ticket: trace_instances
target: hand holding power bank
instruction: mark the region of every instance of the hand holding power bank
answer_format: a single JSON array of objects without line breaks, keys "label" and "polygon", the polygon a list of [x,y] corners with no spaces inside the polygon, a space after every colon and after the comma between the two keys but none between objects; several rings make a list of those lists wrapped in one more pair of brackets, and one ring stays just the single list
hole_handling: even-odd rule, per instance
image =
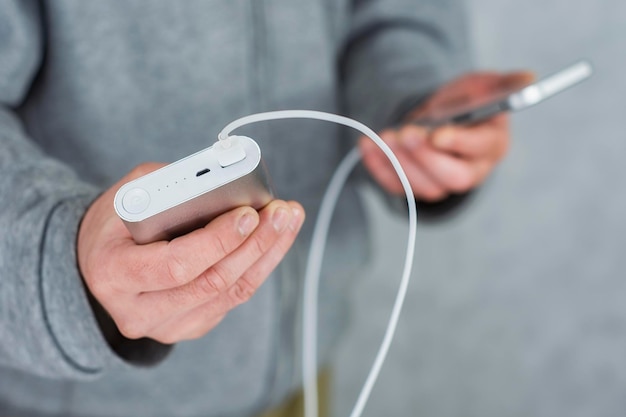
[{"label": "hand holding power bank", "polygon": [[123,221],[137,243],[143,244],[161,240],[170,240],[205,225],[220,214],[240,206],[250,206],[256,209],[262,208],[273,199],[273,193],[267,170],[262,160],[259,146],[253,139],[243,136],[231,136],[228,141],[219,141],[212,146],[123,185],[116,194],[114,204],[117,214]]}]

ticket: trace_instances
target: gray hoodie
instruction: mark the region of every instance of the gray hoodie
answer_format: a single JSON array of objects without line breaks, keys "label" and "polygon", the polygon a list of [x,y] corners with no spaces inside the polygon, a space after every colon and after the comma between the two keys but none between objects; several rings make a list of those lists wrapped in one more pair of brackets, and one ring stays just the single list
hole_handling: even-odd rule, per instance
[{"label": "gray hoodie", "polygon": [[[353,135],[332,124],[308,121],[274,122],[256,125],[242,132],[259,141],[279,197],[301,201],[309,219],[290,254],[251,301],[233,310],[221,324],[202,339],[178,344],[172,351],[149,340],[127,341],[113,349],[107,332],[99,326],[76,266],[75,245],[78,224],[91,201],[139,162],[173,161],[210,145],[222,127],[235,118],[255,112],[278,109],[305,108],[347,114],[377,129],[391,122],[407,106],[459,71],[465,48],[461,5],[452,0],[203,0],[168,1],[0,0],[0,323],[0,412],[14,416],[242,416],[255,414],[279,402],[298,385],[299,317],[302,266],[321,194],[336,165],[349,148]],[[367,255],[367,235],[361,205],[352,182],[339,205],[325,261],[321,293],[321,361],[327,360],[346,318],[345,297]]]}]

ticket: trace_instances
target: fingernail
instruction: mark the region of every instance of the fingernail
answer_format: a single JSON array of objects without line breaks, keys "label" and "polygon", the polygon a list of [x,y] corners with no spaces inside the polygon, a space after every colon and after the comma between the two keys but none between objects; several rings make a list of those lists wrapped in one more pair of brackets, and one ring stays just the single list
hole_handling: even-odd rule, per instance
[{"label": "fingernail", "polygon": [[290,229],[295,232],[298,231],[302,223],[301,216],[301,212],[300,210],[296,208],[292,208],[292,218],[290,223],[289,226]]},{"label": "fingernail", "polygon": [[272,216],[272,221],[274,229],[278,232],[282,232],[285,228],[289,219],[289,214],[287,210],[282,207],[278,207],[274,212]]},{"label": "fingernail", "polygon": [[247,236],[253,231],[256,226],[256,220],[254,216],[250,213],[246,213],[239,219],[238,230],[242,236]]}]

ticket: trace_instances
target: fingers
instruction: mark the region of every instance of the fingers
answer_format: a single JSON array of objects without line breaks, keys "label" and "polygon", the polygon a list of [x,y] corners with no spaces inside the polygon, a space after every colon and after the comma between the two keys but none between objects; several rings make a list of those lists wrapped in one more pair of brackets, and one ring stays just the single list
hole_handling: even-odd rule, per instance
[{"label": "fingers", "polygon": [[213,309],[209,304],[195,309],[183,316],[165,323],[156,329],[151,333],[150,338],[166,344],[173,344],[185,340],[197,339],[203,336],[218,325],[225,317],[226,313],[218,315],[213,315]]},{"label": "fingers", "polygon": [[[420,197],[428,201],[435,201],[442,198],[451,193],[458,193],[467,192],[482,182],[490,170],[505,152],[508,145],[508,119],[503,115],[479,125],[470,127],[462,126],[448,126],[433,131],[428,139],[419,146],[411,145],[412,138],[417,133],[408,127],[400,130],[398,134],[399,142],[403,144],[410,154],[409,162],[404,166],[407,174],[413,170],[421,170],[421,176],[426,176],[435,186],[430,186],[431,191],[425,193],[421,189]],[[421,180],[418,176],[413,176],[412,181],[416,182]],[[413,188],[419,190],[418,184],[414,184]],[[436,191],[438,185],[439,192]],[[414,167],[411,171],[410,166]]]},{"label": "fingers", "polygon": [[[194,339],[202,336],[217,326],[229,311],[235,306],[247,301],[261,285],[279,263],[293,243],[304,219],[304,212],[299,204],[292,202],[288,204],[295,211],[288,227],[283,234],[267,252],[238,279],[234,283],[231,288],[219,294],[207,297],[203,304],[195,306],[187,306],[191,309],[182,312],[166,321],[151,331],[151,337],[164,343],[172,343],[176,341]],[[152,299],[148,302],[156,302]],[[199,297],[200,300],[205,297]]]},{"label": "fingers", "polygon": [[[453,193],[461,193],[466,192],[478,185],[484,178],[492,164],[486,160],[470,161],[437,151],[429,147],[425,147],[421,152],[414,154],[415,164],[421,167],[429,178],[437,184],[444,190],[443,196]],[[429,201],[436,201],[438,198],[424,198]]]},{"label": "fingers", "polygon": [[[423,168],[416,163],[413,153],[419,153],[421,148],[425,145],[426,137],[424,129],[413,126],[407,130],[410,134],[402,138],[397,132],[390,131],[384,132],[381,136],[393,151],[408,178],[414,193],[418,198],[430,201],[442,198],[446,193],[444,188],[429,176]],[[404,195],[404,190],[397,174],[386,155],[368,138],[363,138],[360,144],[363,155],[363,161],[373,178],[388,192],[399,195]]]},{"label": "fingers", "polygon": [[492,159],[496,161],[502,158],[506,152],[509,146],[509,137],[508,133],[509,125],[509,116],[502,114],[481,123],[470,126],[445,126],[435,130],[432,134],[430,141],[434,148],[444,152],[453,154],[465,159]]},{"label": "fingers", "polygon": [[[497,161],[502,157],[508,145],[508,120],[503,116],[481,124],[470,127],[451,126],[438,129],[432,132],[420,126],[408,125],[396,131],[389,130],[382,132],[381,137],[391,148],[406,173],[414,193],[418,199],[428,201],[438,201],[450,194],[466,192],[478,185],[484,180]],[[372,141],[364,137],[359,144],[362,151],[364,164],[377,182],[390,193],[402,194],[403,190],[397,174],[384,154]]]},{"label": "fingers", "polygon": [[[216,325],[235,306],[248,300],[280,261],[293,243],[304,218],[304,210],[296,202],[273,201],[259,212],[249,207],[242,207],[223,214],[202,228],[168,242],[159,242],[137,246],[113,209],[113,197],[121,184],[117,183],[95,200],[83,218],[79,232],[77,253],[81,273],[90,292],[107,311],[122,334],[129,338],[152,337],[170,343],[183,339],[198,337]],[[146,164],[135,169],[120,182],[124,182],[159,168],[160,164]]]},{"label": "fingers", "polygon": [[279,264],[293,244],[305,219],[305,214],[304,210],[300,204],[296,202],[289,202],[292,214],[286,230],[282,234],[264,255],[253,264],[242,276],[243,281],[239,280],[233,285],[241,284],[239,288],[233,291],[234,300],[237,301],[237,295],[246,294],[246,284],[253,288],[258,288],[277,266]]},{"label": "fingers", "polygon": [[134,270],[127,272],[133,278],[128,282],[119,282],[127,290],[146,292],[178,287],[191,281],[208,268],[216,263],[241,245],[258,225],[259,221],[258,213],[250,207],[241,207],[221,215],[202,228],[168,242],[162,241],[146,245],[136,245],[131,241],[125,246],[120,246],[120,257],[123,263]]},{"label": "fingers", "polygon": [[206,303],[210,303],[212,311],[212,315],[222,314],[249,299],[283,258],[293,243],[304,220],[304,211],[298,203],[292,202],[287,203],[275,201],[260,212],[260,222],[258,227],[243,244],[231,253],[186,284],[176,288],[141,294],[140,303],[147,306],[155,306],[154,315],[164,315],[181,314]]},{"label": "fingers", "polygon": [[[368,170],[370,174],[378,184],[389,192],[395,194],[400,194],[403,190],[400,182],[388,159],[372,140],[364,136],[359,142],[359,146],[361,153],[363,163]],[[390,147],[395,155],[398,147],[392,139],[393,132],[382,132],[380,136]]]}]

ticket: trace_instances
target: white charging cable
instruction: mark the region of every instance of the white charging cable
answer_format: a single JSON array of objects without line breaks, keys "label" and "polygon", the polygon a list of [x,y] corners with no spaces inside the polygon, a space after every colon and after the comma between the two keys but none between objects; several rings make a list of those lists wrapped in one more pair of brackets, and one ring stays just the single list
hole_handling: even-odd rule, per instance
[{"label": "white charging cable", "polygon": [[[374,141],[389,159],[401,182],[407,198],[409,222],[408,240],[404,267],[399,288],[385,334],[369,373],[350,416],[357,417],[361,415],[387,354],[396,329],[400,313],[407,291],[414,258],[417,221],[417,210],[414,196],[408,179],[396,157],[388,146],[373,130],[361,123],[346,117],[324,112],[305,110],[287,110],[254,114],[240,118],[230,123],[219,133],[218,138],[222,141],[228,140],[230,133],[240,127],[257,122],[281,119],[313,119],[332,122],[354,128]],[[303,309],[303,345],[302,374],[305,398],[305,417],[318,417],[317,368],[317,305],[319,281],[328,228],[340,193],[350,173],[360,158],[359,150],[355,148],[342,161],[333,175],[322,201],[315,227],[305,273]]]}]

